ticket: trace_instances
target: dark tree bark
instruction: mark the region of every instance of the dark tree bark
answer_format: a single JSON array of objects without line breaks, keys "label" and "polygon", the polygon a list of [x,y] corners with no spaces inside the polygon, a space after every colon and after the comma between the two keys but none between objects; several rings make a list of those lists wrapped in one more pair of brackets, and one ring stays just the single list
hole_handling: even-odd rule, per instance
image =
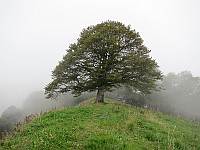
[{"label": "dark tree bark", "polygon": [[98,89],[96,97],[96,103],[104,103],[104,90],[102,89]]}]

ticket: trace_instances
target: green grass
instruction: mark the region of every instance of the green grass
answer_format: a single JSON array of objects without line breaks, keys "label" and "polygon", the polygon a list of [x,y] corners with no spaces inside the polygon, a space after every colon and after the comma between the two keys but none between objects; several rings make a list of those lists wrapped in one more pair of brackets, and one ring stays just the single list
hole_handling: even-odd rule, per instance
[{"label": "green grass", "polygon": [[108,100],[107,104],[101,104],[85,103],[79,106],[66,108],[64,109],[50,112],[35,119],[30,123],[23,126],[20,131],[9,137],[1,143],[0,149],[29,150],[50,150],[69,149],[76,150],[80,149],[87,150],[111,150],[109,149],[117,150],[136,150],[145,149],[149,150],[153,149],[168,150],[177,149],[196,150],[200,149],[200,127],[197,123],[193,123],[180,118],[171,117],[160,113],[151,111],[147,109],[138,108]]}]

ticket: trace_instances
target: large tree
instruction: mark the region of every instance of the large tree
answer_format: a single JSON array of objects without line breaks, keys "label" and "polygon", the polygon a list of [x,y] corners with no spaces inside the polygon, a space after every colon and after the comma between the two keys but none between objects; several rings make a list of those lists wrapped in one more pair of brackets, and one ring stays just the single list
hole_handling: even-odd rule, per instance
[{"label": "large tree", "polygon": [[132,30],[130,26],[126,26],[120,22],[112,21],[107,21],[101,23],[94,26],[90,26],[82,31],[76,43],[71,44],[68,49],[66,54],[56,67],[52,74],[53,81],[47,85],[45,89],[46,93],[49,98],[60,93],[64,93],[70,91],[75,95],[79,95],[83,92],[90,91],[97,91],[96,102],[104,102],[104,92],[110,90],[114,87],[125,85],[131,86],[134,90],[143,93],[149,93],[156,88],[156,81],[162,78],[162,73],[158,70],[158,66],[155,60],[151,58],[149,54],[150,50],[143,44],[143,41],[138,32]]}]

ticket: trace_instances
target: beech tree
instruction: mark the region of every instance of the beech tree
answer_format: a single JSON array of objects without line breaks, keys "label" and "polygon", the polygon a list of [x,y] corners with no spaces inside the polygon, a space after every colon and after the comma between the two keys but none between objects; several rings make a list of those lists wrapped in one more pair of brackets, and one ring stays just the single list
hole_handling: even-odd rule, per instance
[{"label": "beech tree", "polygon": [[82,31],[76,43],[71,44],[67,50],[66,54],[56,67],[52,74],[52,82],[47,85],[45,89],[45,94],[46,92],[48,98],[51,98],[60,93],[65,93],[69,91],[76,96],[80,95],[82,93],[87,91],[91,92],[93,91],[97,91],[96,102],[104,102],[104,92],[109,91],[114,87],[118,87],[122,85],[126,85],[132,87],[136,91],[146,94],[151,92],[152,90],[156,89],[156,81],[162,79],[162,74],[159,70],[156,61],[149,56],[150,51],[143,43],[143,41],[138,32],[134,30],[120,22],[114,21],[106,21],[99,24],[92,26],[90,26]]}]

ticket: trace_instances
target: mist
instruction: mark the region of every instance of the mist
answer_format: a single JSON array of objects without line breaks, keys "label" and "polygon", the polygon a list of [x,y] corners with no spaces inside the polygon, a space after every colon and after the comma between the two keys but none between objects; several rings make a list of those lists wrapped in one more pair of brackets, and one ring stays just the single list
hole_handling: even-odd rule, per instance
[{"label": "mist", "polygon": [[[158,62],[161,71],[165,74],[171,72],[178,73],[185,70],[189,70],[195,76],[200,76],[199,62],[200,50],[199,42],[200,36],[200,18],[199,16],[200,12],[199,8],[200,2],[197,0],[165,0],[161,1],[157,0],[130,0],[116,1],[112,0],[108,1],[104,0],[99,1],[91,0],[80,1],[76,0],[71,1],[61,0],[57,1],[49,0],[32,0],[28,1],[22,0],[9,0],[5,1],[0,1],[0,79],[0,115],[9,105],[14,105],[18,107],[22,107],[23,103],[32,92],[37,91],[42,91],[51,79],[51,72],[64,55],[70,43],[75,42],[79,35],[82,29],[90,25],[94,25],[106,20],[114,20],[129,24],[140,33],[147,47],[152,50],[151,55]],[[193,107],[188,110],[187,111],[193,110]],[[174,101],[170,101],[173,105]]]}]

